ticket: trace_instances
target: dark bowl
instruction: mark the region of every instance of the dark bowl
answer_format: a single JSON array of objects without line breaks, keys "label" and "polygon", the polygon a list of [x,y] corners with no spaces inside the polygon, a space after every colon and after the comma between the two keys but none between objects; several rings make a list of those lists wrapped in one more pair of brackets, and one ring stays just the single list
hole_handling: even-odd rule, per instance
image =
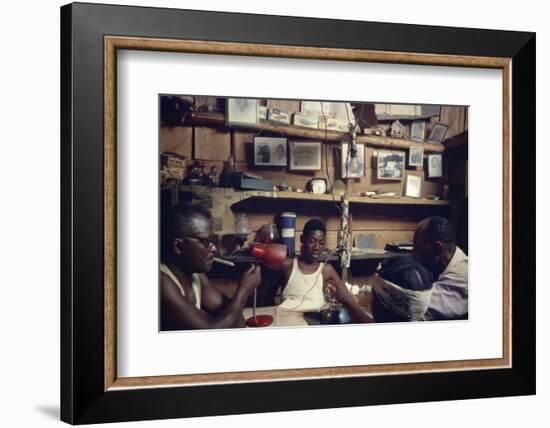
[{"label": "dark bowl", "polygon": [[326,309],[319,312],[319,318],[321,324],[333,324],[331,325],[340,324],[345,324],[351,322],[348,311],[344,308],[340,308],[338,309]]}]

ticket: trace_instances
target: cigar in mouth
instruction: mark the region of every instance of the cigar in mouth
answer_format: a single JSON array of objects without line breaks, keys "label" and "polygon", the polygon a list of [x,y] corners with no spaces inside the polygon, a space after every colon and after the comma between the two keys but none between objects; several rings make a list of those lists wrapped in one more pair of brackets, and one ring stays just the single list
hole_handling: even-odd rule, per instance
[{"label": "cigar in mouth", "polygon": [[214,257],[213,260],[216,264],[217,263],[227,266],[234,267],[235,265],[234,263],[228,260],[222,259],[223,258]]}]

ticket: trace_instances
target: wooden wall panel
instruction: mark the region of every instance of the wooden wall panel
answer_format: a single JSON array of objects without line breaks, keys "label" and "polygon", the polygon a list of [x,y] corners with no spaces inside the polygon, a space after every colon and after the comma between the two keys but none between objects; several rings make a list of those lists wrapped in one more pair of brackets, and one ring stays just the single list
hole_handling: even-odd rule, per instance
[{"label": "wooden wall panel", "polygon": [[462,132],[466,129],[466,107],[442,106],[441,109],[441,117],[440,119],[441,123],[448,125],[449,127],[445,136],[445,139],[452,137]]},{"label": "wooden wall panel", "polygon": [[188,160],[192,159],[193,133],[193,127],[161,127],[159,136],[160,142],[160,152],[173,152],[184,156]]},{"label": "wooden wall panel", "polygon": [[234,156],[236,162],[240,162],[245,163],[247,162],[247,145],[252,145],[253,139],[256,133],[252,132],[248,132],[237,130],[233,130]]},{"label": "wooden wall panel", "polygon": [[213,160],[222,161],[227,160],[230,155],[230,135],[229,131],[214,129],[215,128],[199,127],[194,127],[194,159],[203,160]]},{"label": "wooden wall panel", "polygon": [[371,230],[362,230],[354,229],[353,236],[357,234],[369,234],[374,235],[374,244],[375,248],[383,249],[388,242],[395,241],[411,241],[414,233],[414,228],[408,230],[400,230],[396,231],[380,230],[375,231]]}]

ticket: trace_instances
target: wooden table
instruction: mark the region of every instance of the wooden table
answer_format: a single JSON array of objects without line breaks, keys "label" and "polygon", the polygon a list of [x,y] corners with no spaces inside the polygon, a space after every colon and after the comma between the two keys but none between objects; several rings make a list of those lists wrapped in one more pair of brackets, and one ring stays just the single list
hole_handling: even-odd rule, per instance
[{"label": "wooden table", "polygon": [[[319,313],[311,312],[305,313],[278,309],[278,306],[266,306],[264,307],[257,307],[256,312],[257,315],[269,315],[273,317],[273,322],[269,327],[299,326],[320,325]],[[372,296],[372,292],[364,292],[357,296],[354,296],[358,304],[372,317],[372,312],[371,308]],[[244,308],[243,313],[245,320],[253,316],[253,311],[251,307]]]},{"label": "wooden table", "polygon": [[[258,307],[256,311],[256,315],[268,315],[272,316],[274,320],[270,327],[293,326],[304,326],[311,325],[306,320],[304,313],[291,311],[278,310],[276,306],[270,306],[266,307]],[[252,308],[245,308],[243,311],[243,315],[245,320],[253,316],[253,312]]]}]

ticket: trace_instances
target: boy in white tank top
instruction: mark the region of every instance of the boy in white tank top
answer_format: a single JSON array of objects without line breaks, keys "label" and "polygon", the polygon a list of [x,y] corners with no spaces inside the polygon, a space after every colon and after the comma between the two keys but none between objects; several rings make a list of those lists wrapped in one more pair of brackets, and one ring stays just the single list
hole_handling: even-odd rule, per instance
[{"label": "boy in white tank top", "polygon": [[323,222],[317,219],[311,219],[305,225],[300,239],[301,243],[301,252],[298,258],[287,258],[283,266],[286,282],[282,292],[283,301],[278,308],[284,310],[303,312],[313,312],[321,310],[325,305],[323,289],[326,282],[330,279],[340,281],[339,275],[330,264],[324,263],[321,254],[325,249],[326,228]]}]

